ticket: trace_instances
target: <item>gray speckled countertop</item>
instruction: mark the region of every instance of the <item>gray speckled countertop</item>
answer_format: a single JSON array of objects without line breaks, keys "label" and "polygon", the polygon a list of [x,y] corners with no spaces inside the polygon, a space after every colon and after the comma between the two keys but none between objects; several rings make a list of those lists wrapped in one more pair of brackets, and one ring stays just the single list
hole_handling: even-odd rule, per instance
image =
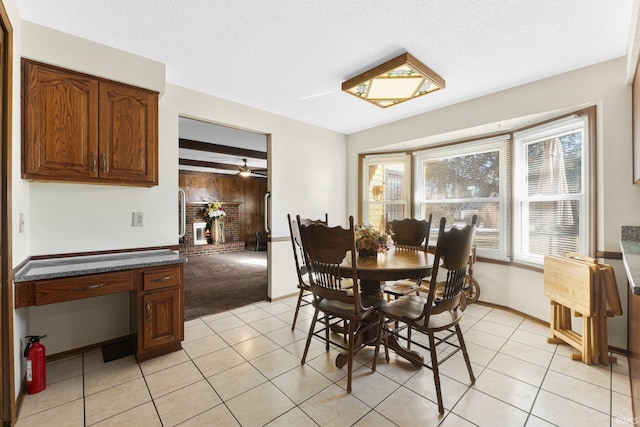
[{"label": "gray speckled countertop", "polygon": [[630,286],[635,295],[640,295],[640,226],[622,226],[621,243],[620,243],[623,256],[623,262]]},{"label": "gray speckled countertop", "polygon": [[180,257],[178,252],[168,250],[156,250],[97,255],[93,255],[57,258],[30,261],[14,275],[14,281],[19,282],[67,277],[132,269],[153,266],[182,263],[187,260]]}]

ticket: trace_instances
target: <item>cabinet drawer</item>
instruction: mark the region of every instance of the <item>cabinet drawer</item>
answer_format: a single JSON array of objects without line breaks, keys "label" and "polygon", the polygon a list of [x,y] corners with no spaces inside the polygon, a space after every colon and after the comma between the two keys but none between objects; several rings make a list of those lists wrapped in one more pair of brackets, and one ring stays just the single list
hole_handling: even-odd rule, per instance
[{"label": "cabinet drawer", "polygon": [[132,291],[132,275],[131,271],[122,271],[120,272],[106,273],[39,281],[36,285],[36,294],[35,301],[36,305],[42,305],[111,294],[121,292]]},{"label": "cabinet drawer", "polygon": [[168,267],[156,268],[145,270],[143,274],[143,288],[145,291],[170,287],[180,285],[180,266],[170,266]]}]

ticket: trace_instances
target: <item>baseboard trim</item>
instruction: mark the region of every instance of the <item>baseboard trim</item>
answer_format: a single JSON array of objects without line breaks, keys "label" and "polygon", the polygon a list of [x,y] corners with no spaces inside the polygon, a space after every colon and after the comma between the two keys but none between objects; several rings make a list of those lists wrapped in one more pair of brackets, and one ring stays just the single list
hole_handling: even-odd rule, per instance
[{"label": "baseboard trim", "polygon": [[101,350],[102,346],[116,343],[121,341],[133,339],[133,335],[126,335],[121,337],[104,341],[86,346],[77,348],[54,354],[46,356],[46,361],[50,362],[82,354],[87,352]]},{"label": "baseboard trim", "polygon": [[[127,335],[122,337],[109,340],[94,344],[46,356],[46,363],[82,354],[90,351],[99,350],[104,345],[110,344],[127,339],[131,339],[132,335]],[[16,400],[16,419],[18,419],[24,399],[26,395],[26,372],[22,378],[21,385]]]},{"label": "baseboard trim", "polygon": [[[507,311],[520,316],[537,323],[550,328],[550,323],[537,318],[528,314],[512,308],[498,304],[482,301],[478,300],[475,304],[481,305],[493,308],[497,308],[502,310]],[[627,357],[629,357],[629,352],[626,350],[611,346],[608,346],[608,351]]]}]

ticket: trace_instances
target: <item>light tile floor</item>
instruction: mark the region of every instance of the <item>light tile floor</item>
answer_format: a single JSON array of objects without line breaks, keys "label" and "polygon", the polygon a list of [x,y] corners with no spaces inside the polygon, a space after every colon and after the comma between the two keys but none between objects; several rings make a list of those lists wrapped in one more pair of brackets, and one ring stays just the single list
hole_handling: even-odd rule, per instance
[{"label": "light tile floor", "polygon": [[49,363],[47,367],[48,385],[45,391],[25,397],[16,427],[37,426],[319,426],[552,426],[633,426],[627,361],[623,356],[610,366],[590,366],[569,359],[569,346],[547,344],[548,328],[505,311],[476,304],[469,306],[464,314],[462,325],[477,382],[471,387],[462,356],[458,353],[440,366],[445,415],[438,415],[432,371],[420,369],[393,355],[387,365],[381,352],[377,373],[371,373],[372,348],[359,352],[354,368],[353,393],[346,394],[346,368],[337,369],[334,364],[338,349],[325,353],[323,342],[314,339],[306,364],[301,366],[300,361],[312,312],[309,307],[304,307],[294,333],[290,329],[296,298],[288,298],[273,303],[263,302],[187,322],[183,350],[138,364],[132,357],[104,363],[99,351]]}]

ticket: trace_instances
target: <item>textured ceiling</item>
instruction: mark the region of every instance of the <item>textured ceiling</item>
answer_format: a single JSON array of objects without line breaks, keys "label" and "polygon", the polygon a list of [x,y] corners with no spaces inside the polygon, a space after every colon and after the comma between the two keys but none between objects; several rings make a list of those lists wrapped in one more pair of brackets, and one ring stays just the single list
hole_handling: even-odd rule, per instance
[{"label": "textured ceiling", "polygon": [[[74,0],[16,0],[23,19],[165,63],[167,80],[172,83],[329,129],[348,134],[550,76],[625,55],[631,22],[633,0],[415,0],[399,1],[367,0],[354,1],[246,0],[229,1],[209,0],[113,0],[101,2]],[[446,89],[387,109],[382,109],[341,92],[341,82],[407,50],[446,79]]]}]

